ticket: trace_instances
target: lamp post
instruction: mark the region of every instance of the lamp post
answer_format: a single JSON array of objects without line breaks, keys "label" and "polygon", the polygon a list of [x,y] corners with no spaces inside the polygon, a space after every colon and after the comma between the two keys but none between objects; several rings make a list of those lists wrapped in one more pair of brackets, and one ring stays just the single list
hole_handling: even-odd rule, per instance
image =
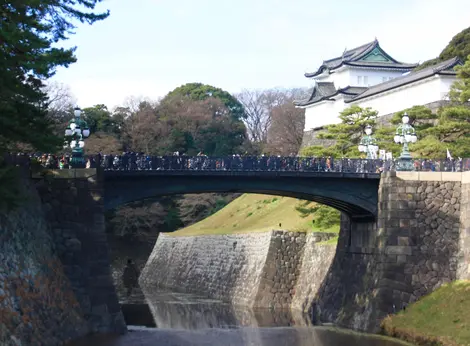
[{"label": "lamp post", "polygon": [[64,147],[69,146],[72,150],[72,157],[70,163],[73,168],[82,168],[85,164],[83,154],[83,149],[85,145],[84,139],[90,135],[90,131],[86,122],[80,118],[81,114],[81,109],[75,106],[74,113],[75,118],[70,121],[65,131],[65,138],[66,138]]},{"label": "lamp post", "polygon": [[358,149],[359,151],[367,154],[367,159],[376,159],[379,148],[378,148],[376,139],[372,136],[372,128],[369,124],[365,128],[365,134],[361,139],[360,144],[359,142]]},{"label": "lamp post", "polygon": [[399,171],[413,171],[414,167],[411,155],[409,151],[408,143],[414,143],[418,140],[414,129],[409,123],[409,118],[406,112],[402,118],[402,124],[397,127],[396,132],[394,139],[395,143],[403,144],[402,152],[398,160],[396,169]]}]

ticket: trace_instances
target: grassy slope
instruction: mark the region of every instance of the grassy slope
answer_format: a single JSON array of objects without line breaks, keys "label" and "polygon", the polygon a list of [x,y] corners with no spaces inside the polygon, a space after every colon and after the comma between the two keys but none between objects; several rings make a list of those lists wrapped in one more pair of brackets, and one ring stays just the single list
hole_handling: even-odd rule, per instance
[{"label": "grassy slope", "polygon": [[470,345],[470,281],[458,281],[443,286],[417,302],[409,306],[406,310],[401,312],[396,315],[388,317],[383,321],[383,327],[386,334],[404,339],[419,345]]},{"label": "grassy slope", "polygon": [[213,215],[195,224],[172,233],[174,236],[221,234],[259,232],[268,231],[274,229],[279,229],[304,232],[311,231],[338,232],[338,227],[325,230],[318,230],[313,228],[311,221],[312,217],[301,218],[300,213],[294,208],[299,204],[299,200],[292,198],[276,196],[256,194],[244,194]]}]

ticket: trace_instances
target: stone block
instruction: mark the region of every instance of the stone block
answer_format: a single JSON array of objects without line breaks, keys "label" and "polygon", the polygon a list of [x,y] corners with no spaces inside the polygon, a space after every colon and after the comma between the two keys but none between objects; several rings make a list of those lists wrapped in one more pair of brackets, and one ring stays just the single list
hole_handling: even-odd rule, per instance
[{"label": "stone block", "polygon": [[410,246],[412,245],[409,237],[404,237],[400,236],[402,237],[396,237],[398,238],[397,241],[397,245],[400,246]]},{"label": "stone block", "polygon": [[419,180],[422,181],[442,181],[442,173],[440,172],[419,172]]},{"label": "stone block", "polygon": [[70,238],[72,239],[68,239],[65,241],[65,245],[68,251],[74,252],[78,252],[81,251],[82,246],[81,242],[78,239],[74,238]]},{"label": "stone block", "polygon": [[388,246],[386,247],[385,248],[385,253],[388,255],[412,255],[412,247],[408,246]]},{"label": "stone block", "polygon": [[92,314],[101,315],[107,314],[108,313],[108,309],[106,304],[101,304],[103,305],[98,305],[92,306],[91,311]]},{"label": "stone block", "polygon": [[400,179],[401,180],[413,180],[411,181],[419,180],[419,172],[413,172],[399,171],[401,172],[396,172],[396,177]]},{"label": "stone block", "polygon": [[462,184],[470,184],[470,171],[465,171],[467,172],[462,172],[462,181],[461,179]]},{"label": "stone block", "polygon": [[408,259],[407,261],[407,256],[405,255],[397,255],[397,263],[400,264],[407,263]]},{"label": "stone block", "polygon": [[379,288],[385,288],[402,292],[410,293],[414,292],[411,286],[403,282],[399,281],[392,280],[384,278],[379,281]]},{"label": "stone block", "polygon": [[462,180],[462,172],[442,172],[442,181],[450,181],[461,182]]}]

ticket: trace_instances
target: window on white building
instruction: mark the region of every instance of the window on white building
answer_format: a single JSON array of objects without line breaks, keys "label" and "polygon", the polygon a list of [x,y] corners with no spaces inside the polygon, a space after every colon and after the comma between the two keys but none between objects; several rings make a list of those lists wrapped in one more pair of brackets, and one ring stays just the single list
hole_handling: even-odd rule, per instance
[{"label": "window on white building", "polygon": [[369,86],[368,81],[368,76],[364,76],[364,84],[365,86]]},{"label": "window on white building", "polygon": [[357,76],[357,83],[358,85],[362,85],[362,76]]}]

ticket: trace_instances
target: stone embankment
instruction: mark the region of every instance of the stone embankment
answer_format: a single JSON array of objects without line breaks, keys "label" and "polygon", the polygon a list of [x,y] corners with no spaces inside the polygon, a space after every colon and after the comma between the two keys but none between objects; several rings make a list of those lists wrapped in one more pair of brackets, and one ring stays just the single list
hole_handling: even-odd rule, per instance
[{"label": "stone embankment", "polygon": [[58,345],[68,340],[85,335],[88,331],[88,327],[83,315],[76,297],[57,254],[57,249],[42,210],[41,201],[32,183],[25,178],[23,182],[24,189],[23,193],[27,194],[29,200],[19,209],[0,215],[0,344],[5,346],[14,345]]},{"label": "stone embankment", "polygon": [[105,333],[127,331],[114,288],[110,270],[100,187],[96,170],[65,170],[52,172],[48,176],[34,175],[32,180],[25,170],[21,182],[25,202],[18,208],[0,213],[0,345],[59,345],[92,332]]},{"label": "stone embankment", "polygon": [[312,281],[323,282],[323,276],[329,267],[335,251],[335,245],[315,245],[324,238],[318,235],[274,230],[270,232],[260,233],[213,236],[177,237],[161,234],[140,278],[141,287],[160,287],[177,291],[203,294],[211,297],[228,301],[235,305],[257,307],[284,308],[294,306],[301,308],[309,305],[315,296],[316,285],[311,285]]},{"label": "stone embankment", "polygon": [[468,279],[470,275],[470,173],[432,172],[391,172],[382,175],[378,192],[379,198],[377,220],[352,220],[343,214],[337,246],[328,246],[318,234],[307,235],[278,231],[266,233],[218,236],[174,237],[164,235],[159,238],[141,277],[141,284],[203,294],[254,307],[288,307],[309,312],[315,320],[334,323],[341,326],[366,331],[377,331],[383,318],[402,309],[445,283],[458,279]]}]

